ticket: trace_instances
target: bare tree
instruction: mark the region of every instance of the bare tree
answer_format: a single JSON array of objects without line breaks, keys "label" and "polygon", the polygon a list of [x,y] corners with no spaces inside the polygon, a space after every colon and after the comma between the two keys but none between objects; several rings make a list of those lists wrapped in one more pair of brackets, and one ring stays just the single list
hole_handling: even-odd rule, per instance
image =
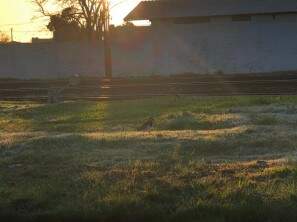
[{"label": "bare tree", "polygon": [[[112,77],[112,59],[110,42],[109,29],[110,23],[109,25],[110,18],[109,9],[109,5],[108,0],[30,0],[35,3],[39,11],[42,15],[51,17],[58,14],[63,16],[63,12],[67,17],[66,21],[68,24],[74,21],[79,24],[80,28],[86,31],[88,36],[89,41],[96,39],[104,40],[105,68],[105,74],[108,78]],[[57,5],[60,10],[58,13],[57,11],[53,12],[49,11],[47,6],[52,4]]]},{"label": "bare tree", "polygon": [[[75,21],[79,25],[82,30],[85,30],[88,36],[89,40],[98,39],[102,39],[104,36],[104,29],[109,27],[105,25],[109,20],[109,8],[107,0],[32,0],[37,7],[39,12],[44,16],[48,16],[49,17],[54,16],[58,14],[67,13],[67,19],[71,21]],[[55,4],[59,10],[57,11],[50,11],[48,6],[54,4]]]},{"label": "bare tree", "polygon": [[4,43],[5,44],[9,42],[10,40],[8,35],[0,31],[0,45],[2,43],[3,44]]}]

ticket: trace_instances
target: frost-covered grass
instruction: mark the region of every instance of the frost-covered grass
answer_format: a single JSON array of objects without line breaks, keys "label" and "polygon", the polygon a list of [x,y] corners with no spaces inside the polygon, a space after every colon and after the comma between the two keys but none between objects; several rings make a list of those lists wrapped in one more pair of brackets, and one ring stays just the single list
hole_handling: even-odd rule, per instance
[{"label": "frost-covered grass", "polygon": [[[0,219],[55,221],[193,221],[297,221],[297,97],[290,97],[234,97],[210,98],[188,97],[168,97],[140,100],[105,102],[69,102],[53,105],[28,102],[0,102]],[[150,132],[140,132],[136,130],[150,117],[155,119],[154,129]]]}]

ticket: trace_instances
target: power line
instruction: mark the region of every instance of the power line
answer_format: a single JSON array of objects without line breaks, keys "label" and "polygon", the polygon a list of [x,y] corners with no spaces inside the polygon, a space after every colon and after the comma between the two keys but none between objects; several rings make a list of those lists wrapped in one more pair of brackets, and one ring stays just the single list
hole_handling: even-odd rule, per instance
[{"label": "power line", "polygon": [[[28,22],[18,23],[4,24],[0,24],[0,27],[11,26],[20,26],[32,24],[38,24],[36,22],[32,21]],[[45,19],[42,17],[40,18],[39,19],[43,18],[41,19]]]},{"label": "power line", "polygon": [[21,30],[17,30],[13,32],[24,33],[48,33],[51,31],[42,30],[44,31],[40,30],[35,30],[37,31],[31,30],[26,31],[28,30],[23,30],[19,31]]},{"label": "power line", "polygon": [[110,9],[112,9],[128,1],[132,1],[130,0],[122,0],[118,2],[117,2],[112,5],[111,5]]},{"label": "power line", "polygon": [[[20,33],[48,33],[52,31],[47,30],[15,30],[15,28],[13,32]],[[3,32],[10,32],[11,30],[12,29],[9,29],[5,30],[0,30]]]},{"label": "power line", "polygon": [[0,27],[11,26],[18,26],[30,24],[33,24],[33,22],[27,22],[25,23],[16,23],[12,24],[14,23],[10,24],[4,24],[0,25]]}]

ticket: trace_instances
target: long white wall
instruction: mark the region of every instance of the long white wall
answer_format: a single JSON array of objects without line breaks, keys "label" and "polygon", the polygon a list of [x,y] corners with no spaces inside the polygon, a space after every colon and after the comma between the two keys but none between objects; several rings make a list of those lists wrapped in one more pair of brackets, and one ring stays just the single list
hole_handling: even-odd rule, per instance
[{"label": "long white wall", "polygon": [[42,43],[38,44],[18,44],[0,45],[0,78],[19,78],[23,79],[38,78],[62,78],[73,75],[80,74],[88,74],[93,75],[102,73],[102,54],[99,46],[90,46],[86,44],[62,43]]},{"label": "long white wall", "polygon": [[[274,18],[270,16],[253,16],[251,21],[234,22],[229,17],[215,18],[206,23],[187,24],[161,23],[153,22],[152,31],[138,32],[128,32],[124,35],[114,36],[112,47],[114,76],[170,75],[187,73],[204,74],[264,73],[271,72],[297,70],[297,15],[281,15]],[[92,45],[85,43],[41,43],[39,44],[22,44],[0,45],[0,78],[62,78],[78,74],[84,76],[104,76],[103,49],[102,44]]]},{"label": "long white wall", "polygon": [[271,16],[252,16],[252,21],[232,21],[229,17],[215,18],[206,23],[189,24],[157,23],[153,24],[155,47],[155,72],[161,74],[200,73],[208,74],[219,73],[229,74],[238,73],[254,73],[297,70],[297,19],[296,15],[281,15],[274,18]]},{"label": "long white wall", "polygon": [[[79,42],[57,43],[52,43],[20,44],[14,44],[0,45],[0,78],[34,79],[39,78],[47,79],[48,78],[63,78],[76,75],[85,76],[93,76],[104,77],[104,52],[103,44],[89,44],[85,42]],[[151,75],[153,62],[152,43],[150,36],[151,32],[128,33],[124,36],[116,37],[112,43],[113,70],[115,76],[124,76]]]}]

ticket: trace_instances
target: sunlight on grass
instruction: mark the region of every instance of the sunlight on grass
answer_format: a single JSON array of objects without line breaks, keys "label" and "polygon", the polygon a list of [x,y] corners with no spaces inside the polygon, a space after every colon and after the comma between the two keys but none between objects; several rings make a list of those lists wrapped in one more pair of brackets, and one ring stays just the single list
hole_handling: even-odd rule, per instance
[{"label": "sunlight on grass", "polygon": [[[246,123],[252,113],[267,112],[273,112],[280,111],[282,115],[290,113],[294,113],[294,107],[295,97],[233,97],[215,98],[186,97],[177,99],[173,97],[167,97],[165,98],[159,98],[140,100],[123,101],[101,102],[68,102],[54,105],[50,105],[26,102],[5,102],[1,103],[0,111],[0,132],[44,131],[53,132],[83,132],[128,130],[135,131],[137,127],[143,123],[148,118],[153,116],[156,120],[156,129],[165,130],[185,130],[190,129],[194,130],[223,128],[239,126]],[[254,109],[251,107],[259,107]]]},{"label": "sunlight on grass", "polygon": [[162,131],[142,132],[124,131],[109,133],[94,133],[85,135],[89,138],[94,139],[110,139],[114,140],[123,139],[134,139],[132,138],[149,139],[159,138],[162,139],[178,139],[176,140],[190,139],[194,140],[197,139],[201,139],[214,140],[217,138],[229,135],[234,135],[238,134],[243,133],[248,129],[244,127],[235,127],[233,128],[228,129],[206,130],[208,131],[202,130],[197,130],[169,131]]}]

